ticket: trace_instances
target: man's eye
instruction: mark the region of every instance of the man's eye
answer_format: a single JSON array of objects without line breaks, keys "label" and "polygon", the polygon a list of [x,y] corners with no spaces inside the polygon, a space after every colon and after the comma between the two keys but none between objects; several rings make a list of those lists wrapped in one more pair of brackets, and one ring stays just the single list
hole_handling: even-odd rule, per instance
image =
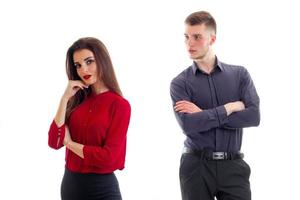
[{"label": "man's eye", "polygon": [[188,40],[189,38],[189,36],[188,35],[184,35],[185,40]]},{"label": "man's eye", "polygon": [[194,38],[196,40],[200,40],[201,38],[201,36],[199,35],[195,35]]}]

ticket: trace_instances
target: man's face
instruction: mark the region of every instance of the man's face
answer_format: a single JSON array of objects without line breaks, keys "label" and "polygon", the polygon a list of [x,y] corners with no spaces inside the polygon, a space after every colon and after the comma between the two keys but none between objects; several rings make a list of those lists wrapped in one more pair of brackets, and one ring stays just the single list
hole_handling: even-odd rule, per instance
[{"label": "man's face", "polygon": [[203,24],[199,25],[190,25],[186,24],[185,29],[185,42],[190,58],[194,60],[203,59],[211,49],[211,46],[214,42],[216,37],[215,36],[214,32],[206,27],[207,26]]}]

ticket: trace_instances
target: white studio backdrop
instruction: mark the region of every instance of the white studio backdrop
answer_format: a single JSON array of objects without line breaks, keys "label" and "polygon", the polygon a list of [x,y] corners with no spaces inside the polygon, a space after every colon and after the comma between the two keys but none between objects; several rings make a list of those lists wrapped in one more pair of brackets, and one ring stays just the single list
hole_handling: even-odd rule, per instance
[{"label": "white studio backdrop", "polygon": [[228,63],[244,65],[249,71],[254,81],[261,99],[261,125],[257,128],[245,129],[242,150],[245,154],[245,158],[252,168],[251,181],[253,199],[259,200],[270,199],[294,199],[298,190],[299,170],[299,116],[299,72],[298,52],[300,31],[296,20],[300,18],[296,1],[233,1],[208,0],[162,1],[91,1],[21,1],[14,0],[0,3],[0,57],[1,90],[0,105],[0,199],[42,199],[47,200],[60,199],[60,185],[64,169],[64,148],[57,151],[50,149],[47,145],[48,130],[67,82],[65,71],[65,57],[67,49],[78,38],[88,36],[97,37],[105,43],[111,55],[117,76],[125,97],[130,101],[132,108],[132,116],[128,134],[126,169],[116,172],[124,200],[181,200],[178,175],[179,161],[183,145],[184,137],[174,117],[169,94],[170,80],[192,63],[185,50],[183,34],[184,30],[183,20],[191,11],[208,10],[217,20],[218,30],[215,50],[220,60]]}]

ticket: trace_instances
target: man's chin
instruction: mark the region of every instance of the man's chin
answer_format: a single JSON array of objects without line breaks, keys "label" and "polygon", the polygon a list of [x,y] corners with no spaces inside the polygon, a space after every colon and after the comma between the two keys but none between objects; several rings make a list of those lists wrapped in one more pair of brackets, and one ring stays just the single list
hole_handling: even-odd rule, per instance
[{"label": "man's chin", "polygon": [[202,59],[198,56],[194,55],[190,55],[191,60],[192,59],[195,60]]},{"label": "man's chin", "polygon": [[196,56],[191,54],[188,56],[192,59],[196,59],[198,57]]},{"label": "man's chin", "polygon": [[190,55],[190,58],[194,60],[201,60],[205,57],[203,56],[202,56]]}]

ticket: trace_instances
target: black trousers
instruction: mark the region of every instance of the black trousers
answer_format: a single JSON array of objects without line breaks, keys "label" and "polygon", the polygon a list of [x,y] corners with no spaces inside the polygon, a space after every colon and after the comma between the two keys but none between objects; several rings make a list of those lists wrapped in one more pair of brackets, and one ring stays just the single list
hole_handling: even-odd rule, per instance
[{"label": "black trousers", "polygon": [[230,160],[206,160],[192,153],[184,153],[181,158],[180,169],[179,176],[180,174],[180,182],[182,197],[183,200],[214,200],[215,196],[219,200],[251,200],[251,194],[249,178],[250,174],[250,168],[248,164],[242,159]]},{"label": "black trousers", "polygon": [[61,199],[64,200],[122,200],[120,191],[118,181],[114,173],[108,174],[96,174],[92,173],[86,174],[76,173],[72,172],[65,168],[65,172],[62,180],[61,189]]}]

